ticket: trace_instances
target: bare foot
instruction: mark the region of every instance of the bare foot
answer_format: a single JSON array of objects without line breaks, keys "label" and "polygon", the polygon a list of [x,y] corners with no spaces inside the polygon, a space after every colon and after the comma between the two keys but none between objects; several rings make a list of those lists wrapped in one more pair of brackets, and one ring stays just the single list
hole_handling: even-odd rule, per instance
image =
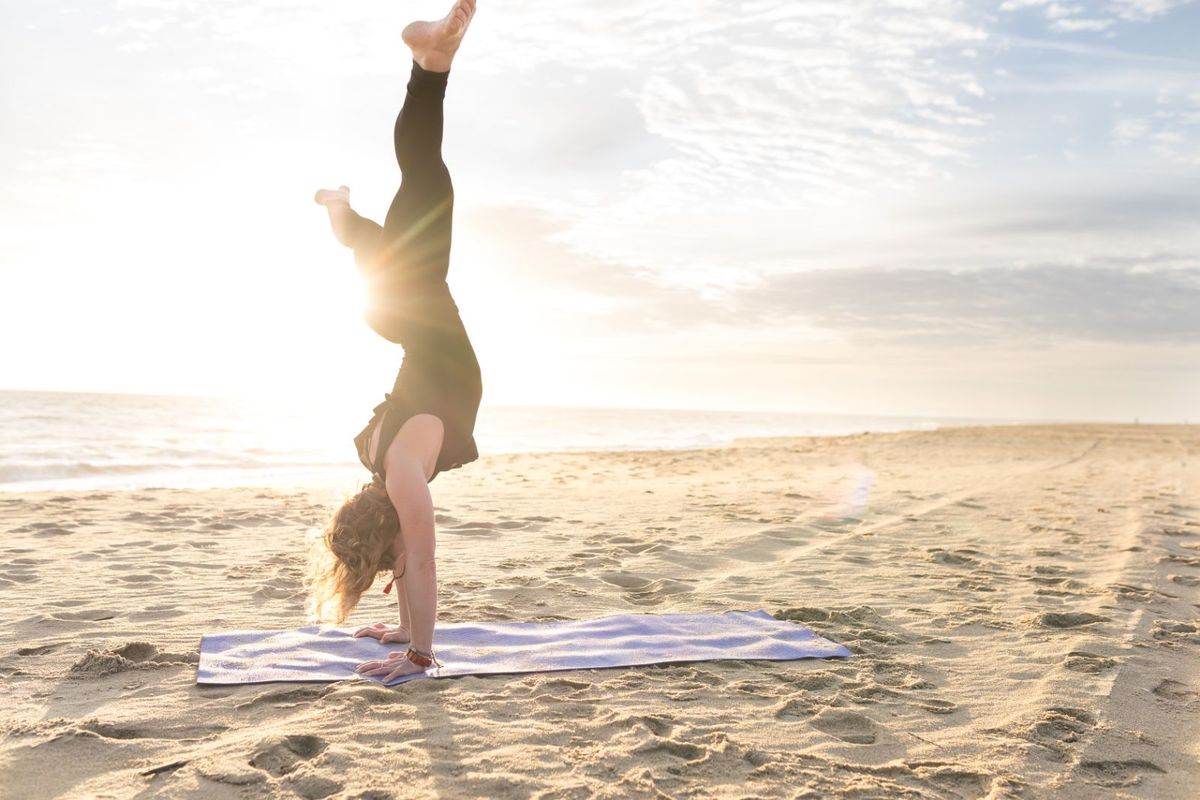
[{"label": "bare foot", "polygon": [[349,187],[343,185],[336,190],[322,189],[317,191],[314,199],[317,204],[329,206],[327,204],[338,202],[349,204]]},{"label": "bare foot", "polygon": [[412,22],[403,29],[402,38],[412,51],[414,60],[424,69],[435,72],[447,72],[475,12],[476,0],[458,0],[444,19],[432,22],[420,21]]},{"label": "bare foot", "polygon": [[349,187],[342,186],[336,190],[322,189],[317,191],[314,199],[317,203],[326,207],[334,236],[342,244],[348,246],[349,224],[352,212],[349,202]]}]

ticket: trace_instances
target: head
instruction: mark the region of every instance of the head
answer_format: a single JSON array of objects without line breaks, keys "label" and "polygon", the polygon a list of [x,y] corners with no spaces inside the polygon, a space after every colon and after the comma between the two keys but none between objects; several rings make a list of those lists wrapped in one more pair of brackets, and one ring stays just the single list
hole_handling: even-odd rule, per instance
[{"label": "head", "polygon": [[313,620],[343,622],[380,572],[391,570],[394,558],[393,544],[400,531],[399,518],[382,483],[377,480],[365,485],[338,508],[325,528],[310,541],[309,576],[309,615]]}]

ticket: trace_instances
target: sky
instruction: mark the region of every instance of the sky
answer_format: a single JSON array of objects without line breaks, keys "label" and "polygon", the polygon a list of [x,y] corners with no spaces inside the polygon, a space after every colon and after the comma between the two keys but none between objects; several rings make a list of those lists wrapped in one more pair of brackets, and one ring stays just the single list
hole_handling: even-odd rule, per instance
[{"label": "sky", "polygon": [[[955,2],[951,0],[688,0],[558,0],[550,5],[483,0],[450,76],[444,153],[456,186],[455,233],[449,281],[484,370],[484,403],[759,410],[1025,419],[1181,421],[1200,417],[1200,2],[1173,0]],[[359,408],[373,406],[390,387],[402,353],[362,321],[362,288],[350,254],[333,240],[313,191],[346,183],[360,213],[381,220],[399,180],[390,138],[411,62],[398,34],[407,21],[441,17],[449,2],[270,0],[93,0],[74,2],[0,0],[0,179],[0,388],[233,395]]]}]

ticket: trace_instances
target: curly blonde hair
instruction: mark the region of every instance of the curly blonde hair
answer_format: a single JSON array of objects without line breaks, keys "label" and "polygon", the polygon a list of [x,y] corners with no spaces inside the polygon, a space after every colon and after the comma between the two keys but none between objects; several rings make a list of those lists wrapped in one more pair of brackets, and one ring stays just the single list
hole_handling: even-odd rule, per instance
[{"label": "curly blonde hair", "polygon": [[310,621],[343,623],[380,572],[390,571],[393,566],[393,543],[400,530],[399,517],[382,483],[375,480],[362,486],[358,492],[344,501],[322,531],[315,531],[310,538],[308,576],[309,595],[308,614]]}]

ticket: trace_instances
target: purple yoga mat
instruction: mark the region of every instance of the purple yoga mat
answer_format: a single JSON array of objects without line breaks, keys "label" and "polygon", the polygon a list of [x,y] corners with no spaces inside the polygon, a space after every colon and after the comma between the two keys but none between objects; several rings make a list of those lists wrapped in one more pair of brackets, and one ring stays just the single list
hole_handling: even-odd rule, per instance
[{"label": "purple yoga mat", "polygon": [[[850,656],[852,652],[796,623],[778,620],[764,610],[695,614],[621,614],[579,621],[442,623],[435,628],[434,651],[444,666],[393,681],[398,684],[414,678],[538,672],[716,660],[785,660]],[[310,681],[315,682],[362,678],[353,671],[363,661],[383,658],[390,652],[404,649],[404,645],[383,645],[371,638],[352,638],[354,628],[316,627],[269,631],[239,631],[203,635],[196,683],[227,684]]]}]

